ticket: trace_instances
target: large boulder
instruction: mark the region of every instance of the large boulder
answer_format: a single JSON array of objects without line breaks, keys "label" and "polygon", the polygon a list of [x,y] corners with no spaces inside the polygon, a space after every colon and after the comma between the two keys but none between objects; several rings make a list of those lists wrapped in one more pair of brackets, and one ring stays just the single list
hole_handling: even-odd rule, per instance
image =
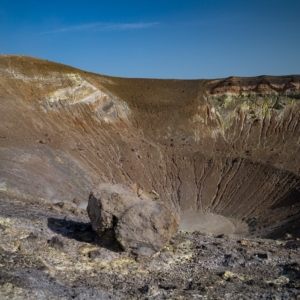
[{"label": "large boulder", "polygon": [[151,197],[139,197],[138,194],[142,195],[143,193],[136,193],[136,190],[120,184],[116,185],[101,183],[91,192],[87,209],[88,214],[91,220],[93,229],[101,236],[108,231],[113,231],[116,238],[124,250],[139,255],[151,255],[161,250],[164,245],[168,242],[179,226],[180,218],[178,214],[174,212],[164,203],[158,199],[151,199]]}]

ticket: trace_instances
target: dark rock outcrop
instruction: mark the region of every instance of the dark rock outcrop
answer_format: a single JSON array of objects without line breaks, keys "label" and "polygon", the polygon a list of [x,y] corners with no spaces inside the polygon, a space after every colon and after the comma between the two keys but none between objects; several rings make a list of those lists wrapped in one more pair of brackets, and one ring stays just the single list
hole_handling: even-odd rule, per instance
[{"label": "dark rock outcrop", "polygon": [[109,231],[113,231],[116,238],[124,250],[139,255],[152,255],[161,250],[164,245],[168,242],[179,226],[179,215],[175,213],[164,203],[158,200],[154,201],[149,198],[145,200],[138,197],[131,188],[121,185],[115,185],[103,183],[97,186],[92,192],[90,196],[87,211],[92,223],[93,228],[100,236]]}]

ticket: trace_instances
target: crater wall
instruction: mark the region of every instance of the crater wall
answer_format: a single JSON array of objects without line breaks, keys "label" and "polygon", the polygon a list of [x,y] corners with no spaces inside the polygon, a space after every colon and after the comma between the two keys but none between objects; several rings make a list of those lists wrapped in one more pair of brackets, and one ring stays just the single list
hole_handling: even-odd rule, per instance
[{"label": "crater wall", "polygon": [[[249,224],[253,233],[272,236],[276,231],[276,224],[283,222],[292,232],[299,223],[300,202],[299,121],[300,76],[296,75],[279,77],[263,76],[248,78],[231,77],[226,79],[208,80],[167,80],[114,78],[86,72],[51,62],[23,56],[0,56],[0,188],[9,192],[56,201],[72,201],[76,198],[84,204],[93,185],[102,182],[130,184],[136,183],[147,192],[153,190],[176,211],[184,212],[190,210],[212,213],[245,221]],[[291,228],[287,225],[290,219]]]}]

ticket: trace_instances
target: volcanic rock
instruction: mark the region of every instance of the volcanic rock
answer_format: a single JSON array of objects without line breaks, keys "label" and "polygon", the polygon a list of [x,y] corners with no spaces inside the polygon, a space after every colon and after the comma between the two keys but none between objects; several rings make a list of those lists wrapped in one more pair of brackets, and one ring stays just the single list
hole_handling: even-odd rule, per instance
[{"label": "volcanic rock", "polygon": [[179,226],[179,215],[175,213],[164,203],[160,201],[154,201],[149,198],[145,200],[140,198],[134,193],[132,189],[120,184],[116,185],[101,183],[93,190],[90,196],[87,211],[92,223],[92,227],[100,236],[109,231],[114,231],[115,236],[118,241],[124,250],[139,255],[152,255],[161,250],[164,245],[168,242]]}]

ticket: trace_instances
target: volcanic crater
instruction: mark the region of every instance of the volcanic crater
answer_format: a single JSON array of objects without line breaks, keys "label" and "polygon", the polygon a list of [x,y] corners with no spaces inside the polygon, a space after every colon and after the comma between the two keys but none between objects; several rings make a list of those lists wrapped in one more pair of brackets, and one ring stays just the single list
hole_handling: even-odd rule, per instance
[{"label": "volcanic crater", "polygon": [[29,203],[35,199],[55,204],[68,203],[79,209],[86,207],[90,191],[99,182],[115,184],[136,185],[149,193],[154,192],[172,209],[181,215],[181,230],[215,235],[224,234],[237,238],[246,237],[273,239],[283,239],[287,234],[295,239],[300,238],[299,224],[300,220],[300,79],[300,75],[282,76],[234,77],[210,80],[178,80],[118,78],[86,72],[68,66],[30,57],[5,55],[0,57],[0,190],[6,199],[25,197]]}]

